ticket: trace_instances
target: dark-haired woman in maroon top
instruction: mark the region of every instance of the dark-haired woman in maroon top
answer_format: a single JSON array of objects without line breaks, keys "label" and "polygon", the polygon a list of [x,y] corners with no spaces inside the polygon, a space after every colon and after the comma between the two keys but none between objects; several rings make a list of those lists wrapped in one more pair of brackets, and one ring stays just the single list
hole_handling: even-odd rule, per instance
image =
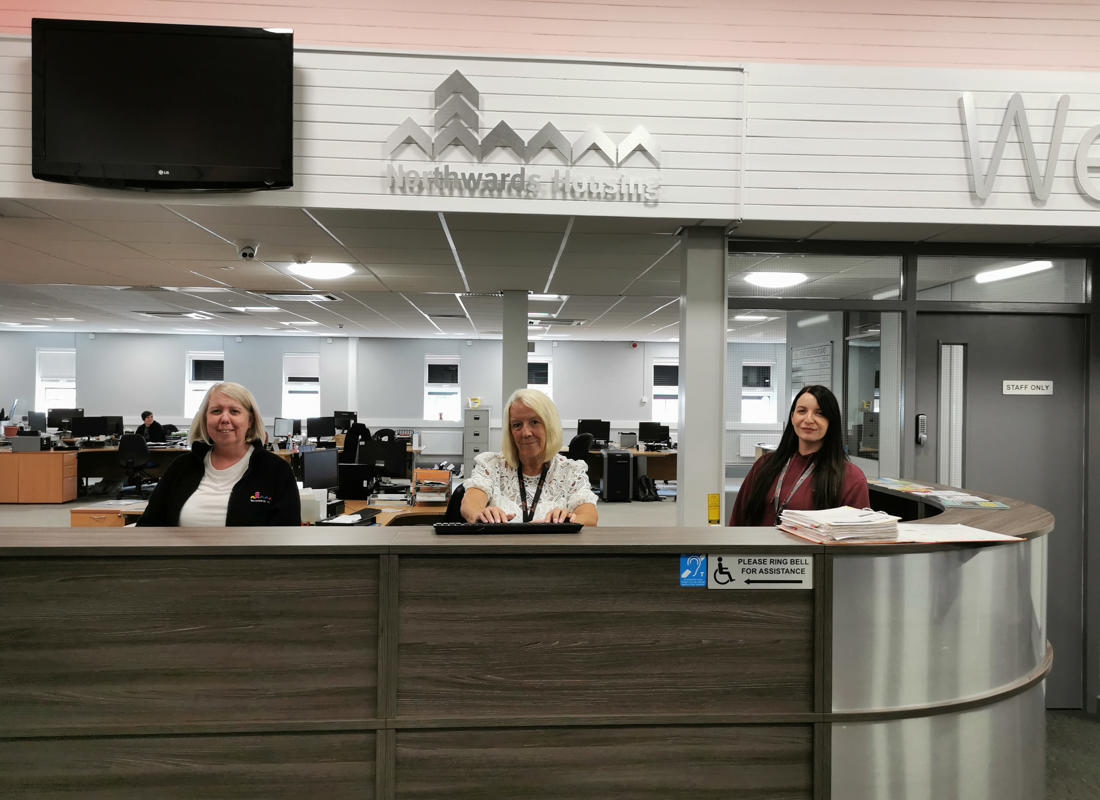
[{"label": "dark-haired woman in maroon top", "polygon": [[866,478],[860,469],[849,462],[842,443],[842,424],[838,402],[830,389],[819,384],[802,387],[795,398],[780,443],[775,451],[758,459],[742,483],[733,508],[729,524],[733,526],[771,526],[785,507],[796,510],[821,509],[845,505],[866,508],[869,502]]}]

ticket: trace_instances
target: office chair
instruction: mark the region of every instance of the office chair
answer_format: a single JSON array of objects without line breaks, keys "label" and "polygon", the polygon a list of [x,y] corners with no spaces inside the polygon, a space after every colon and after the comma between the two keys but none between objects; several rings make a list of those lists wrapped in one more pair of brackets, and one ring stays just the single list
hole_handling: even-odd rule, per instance
[{"label": "office chair", "polygon": [[170,423],[168,423],[161,426],[165,434],[167,435],[178,432],[179,428],[175,425]]},{"label": "office chair", "polygon": [[441,511],[438,513],[418,514],[406,513],[400,513],[393,517],[386,523],[387,527],[398,526],[425,526],[432,525],[437,522],[446,521],[445,513]]},{"label": "office chair", "polygon": [[585,461],[594,441],[594,435],[590,433],[581,433],[574,436],[569,443],[567,453],[567,458],[574,460],[580,460]]},{"label": "office chair", "polygon": [[371,440],[370,430],[364,425],[360,423],[353,423],[345,435],[344,443],[344,447],[339,458],[340,463],[357,463],[357,456],[358,450],[361,444]]},{"label": "office chair", "polygon": [[157,479],[146,473],[144,469],[153,466],[146,441],[143,437],[137,434],[123,434],[118,447],[119,465],[127,472],[116,496],[120,499],[129,491],[134,492],[143,499],[149,496],[142,488],[144,483],[156,483]]},{"label": "office chair", "polygon": [[465,520],[462,516],[460,510],[465,489],[464,485],[460,485],[454,489],[448,502],[445,512],[443,521],[450,522],[464,522]]},{"label": "office chair", "polygon": [[372,437],[374,441],[383,442],[389,442],[394,440],[396,436],[394,429],[385,428],[377,430]]}]

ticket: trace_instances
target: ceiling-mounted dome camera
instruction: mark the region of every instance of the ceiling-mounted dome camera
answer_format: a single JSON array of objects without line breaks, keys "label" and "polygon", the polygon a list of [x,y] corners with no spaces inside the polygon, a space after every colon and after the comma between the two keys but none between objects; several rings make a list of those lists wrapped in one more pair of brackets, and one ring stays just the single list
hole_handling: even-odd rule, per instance
[{"label": "ceiling-mounted dome camera", "polygon": [[241,260],[249,261],[255,259],[259,245],[253,244],[244,244],[239,247],[239,256]]}]

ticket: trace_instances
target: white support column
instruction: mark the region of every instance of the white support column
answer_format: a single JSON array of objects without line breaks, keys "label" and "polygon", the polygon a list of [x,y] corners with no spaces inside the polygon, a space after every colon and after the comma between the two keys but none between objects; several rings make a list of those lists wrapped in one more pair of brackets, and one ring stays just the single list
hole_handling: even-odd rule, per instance
[{"label": "white support column", "polygon": [[498,406],[502,421],[502,425],[506,426],[504,402],[514,390],[527,386],[527,375],[528,295],[527,291],[505,290],[502,299],[503,322],[502,331],[502,390],[501,401]]},{"label": "white support column", "polygon": [[347,392],[345,408],[358,411],[358,355],[358,351],[359,337],[349,337],[345,340],[347,349]]},{"label": "white support column", "polygon": [[727,292],[726,281],[725,230],[714,227],[686,228],[682,233],[683,245],[680,249],[684,258],[681,283],[679,360],[680,401],[677,470],[677,526],[704,527],[708,521],[708,495],[718,494],[720,506],[720,522],[724,523],[726,510],[722,508],[725,479],[725,415]]}]

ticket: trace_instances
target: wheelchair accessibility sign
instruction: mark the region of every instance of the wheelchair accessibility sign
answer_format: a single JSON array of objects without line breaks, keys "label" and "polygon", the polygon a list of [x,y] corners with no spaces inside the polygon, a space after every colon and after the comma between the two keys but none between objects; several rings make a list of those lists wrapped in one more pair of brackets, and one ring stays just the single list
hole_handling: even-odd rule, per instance
[{"label": "wheelchair accessibility sign", "polygon": [[813,589],[812,556],[788,556],[765,554],[752,555],[708,554],[705,559],[707,567],[707,589]]}]

